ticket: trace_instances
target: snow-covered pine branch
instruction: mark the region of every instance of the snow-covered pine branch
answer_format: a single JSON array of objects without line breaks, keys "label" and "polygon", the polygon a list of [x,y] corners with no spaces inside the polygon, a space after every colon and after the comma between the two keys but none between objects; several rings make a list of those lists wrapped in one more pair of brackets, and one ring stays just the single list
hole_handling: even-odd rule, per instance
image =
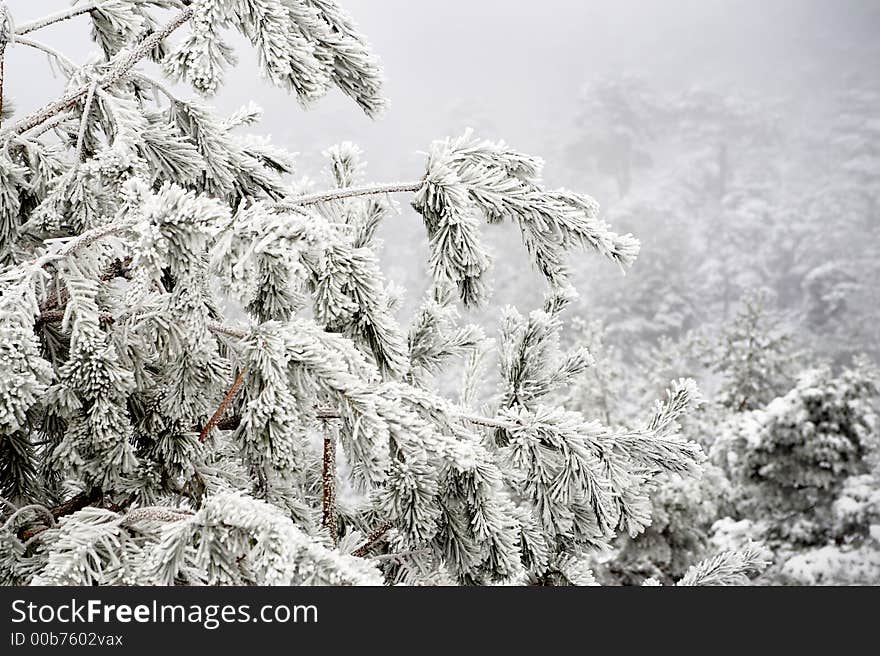
[{"label": "snow-covered pine branch", "polygon": [[750,576],[759,573],[765,569],[769,563],[767,550],[758,545],[752,545],[741,551],[729,551],[720,553],[692,566],[681,580],[676,585],[681,586],[719,586],[742,585],[747,584]]},{"label": "snow-covered pine branch", "polygon": [[460,138],[435,141],[428,154],[427,169],[422,187],[418,191],[412,204],[424,219],[431,245],[431,265],[435,276],[455,283],[465,305],[472,305],[483,301],[486,294],[484,275],[490,264],[479,241],[478,223],[481,217],[490,223],[500,223],[506,218],[515,222],[521,230],[525,245],[536,267],[554,286],[565,287],[567,280],[564,252],[573,247],[590,247],[624,267],[631,265],[638,253],[639,243],[633,236],[614,234],[598,216],[598,204],[591,198],[563,190],[545,190],[541,180],[542,161],[511,149],[502,142],[495,143],[477,139],[468,131]]},{"label": "snow-covered pine branch", "polygon": [[[89,20],[103,60],[71,70],[64,94],[0,133],[0,477],[6,523],[0,531],[0,578],[6,582],[40,584],[301,584],[594,582],[589,558],[622,531],[636,536],[650,520],[649,498],[659,473],[698,476],[701,451],[678,435],[678,417],[696,400],[693,382],[677,381],[643,429],[625,432],[563,407],[552,396],[595,364],[586,348],[561,349],[560,334],[571,293],[565,259],[572,248],[588,248],[624,268],[636,259],[638,240],[611,231],[591,197],[544,186],[539,159],[467,134],[430,145],[426,166],[403,183],[369,184],[359,148],[344,142],[325,151],[333,189],[303,194],[291,192],[292,156],[262,138],[242,134],[260,119],[252,103],[224,118],[203,99],[188,99],[135,67],[149,57],[173,80],[186,80],[201,94],[215,93],[234,54],[223,38],[230,27],[249,39],[265,77],[309,106],[335,85],[372,117],[384,109],[379,62],[349,16],[333,0],[113,0],[83,5],[21,27],[21,35],[62,20]],[[532,263],[550,283],[546,306],[525,316],[508,307],[500,324],[498,394],[477,410],[441,395],[433,375],[467,357],[470,369],[489,346],[483,327],[461,324],[455,303],[486,303],[489,255],[480,242],[481,222],[499,224],[506,218],[517,224]],[[407,194],[427,227],[431,286],[421,309],[407,326],[397,314],[396,293],[380,267],[378,231],[383,221],[400,221],[390,194]]]}]

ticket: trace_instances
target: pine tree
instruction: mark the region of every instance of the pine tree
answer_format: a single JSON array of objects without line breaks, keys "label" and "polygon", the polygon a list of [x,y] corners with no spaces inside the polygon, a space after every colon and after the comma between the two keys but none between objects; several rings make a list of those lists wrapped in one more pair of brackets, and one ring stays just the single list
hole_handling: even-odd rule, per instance
[{"label": "pine tree", "polygon": [[828,366],[808,369],[799,376],[793,388],[762,408],[741,414],[730,425],[730,432],[715,444],[714,455],[730,469],[737,490],[739,515],[762,522],[768,535],[789,544],[814,545],[842,536],[837,504],[854,482],[872,474],[878,448],[876,402],[878,393],[876,369],[862,359],[835,376]]},{"label": "pine tree", "polygon": [[[335,87],[373,117],[385,109],[380,63],[348,14],[332,0],[116,0],[98,5],[84,4],[25,25],[4,24],[6,46],[46,49],[67,77],[65,94],[29,115],[5,120],[0,131],[0,354],[0,471],[5,517],[0,537],[0,570],[4,582],[38,584],[178,584],[581,583],[593,581],[585,559],[621,531],[635,537],[649,522],[649,496],[661,474],[699,476],[702,451],[678,435],[678,420],[695,399],[694,381],[677,380],[641,426],[618,429],[552,403],[550,395],[593,365],[586,349],[561,350],[562,313],[571,298],[566,253],[575,247],[593,250],[623,269],[633,264],[639,241],[611,231],[591,197],[543,185],[541,160],[469,134],[431,143],[421,176],[408,183],[366,184],[359,149],[343,143],[326,151],[333,189],[305,193],[286,177],[295,170],[291,154],[243,131],[261,115],[252,103],[225,117],[204,100],[219,89],[235,55],[224,36],[238,30],[253,45],[263,77],[308,107]],[[526,315],[505,309],[498,339],[500,382],[495,402],[475,411],[469,394],[454,402],[434,389],[432,373],[485,347],[481,329],[459,324],[453,303],[471,307],[487,303],[490,259],[480,240],[481,224],[515,223],[533,265],[548,283],[546,305]],[[433,289],[412,324],[403,326],[395,312],[396,294],[378,266],[376,230],[394,210],[390,194],[408,194],[426,229]],[[81,68],[28,35],[57,21],[88,19],[102,59]],[[685,583],[734,581],[755,559],[728,556],[687,576]],[[188,99],[135,66],[146,58],[158,64],[166,77],[192,86],[200,98]]]},{"label": "pine tree", "polygon": [[[667,584],[680,580],[697,560],[711,557],[713,549],[710,542],[712,524],[727,513],[732,492],[730,483],[724,471],[714,463],[704,462],[700,478],[663,473],[654,480],[655,490],[650,497],[650,524],[636,537],[620,533],[614,541],[610,551],[596,556],[595,574],[600,582],[618,585],[639,585],[648,579]],[[669,379],[686,375],[701,380],[707,377],[702,363],[705,346],[698,335],[690,335],[676,344],[664,337],[648,352],[635,354],[637,366],[624,364],[618,349],[605,343],[601,326],[595,323],[581,327],[596,362],[589,372],[566,395],[569,403],[614,425],[631,428],[638,425],[645,399],[653,398]],[[702,398],[701,403],[690,410],[681,422],[681,434],[706,448],[711,446],[716,427],[725,415],[718,403]]]},{"label": "pine tree", "polygon": [[[801,295],[805,328],[814,336],[817,350],[841,365],[864,351],[877,357],[877,345],[880,341],[877,286],[871,283],[878,277],[878,217],[880,213],[880,131],[877,108],[880,91],[873,81],[848,78],[846,89],[837,93],[822,131],[807,138],[808,155],[822,164],[797,208],[802,238],[797,242],[793,257],[795,268],[801,272]],[[829,216],[834,218],[835,230],[828,230]]]},{"label": "pine tree", "polygon": [[625,197],[631,189],[636,170],[651,165],[652,159],[648,146],[657,139],[672,117],[668,113],[668,99],[655,92],[645,80],[638,76],[627,75],[620,77],[599,79],[586,86],[582,93],[581,107],[575,123],[581,132],[580,139],[569,148],[569,156],[575,164],[583,166],[585,160],[591,162],[599,172],[615,180],[617,197]]},{"label": "pine tree", "polygon": [[796,350],[791,333],[784,324],[782,318],[768,309],[766,295],[752,292],[743,297],[740,307],[733,321],[719,336],[717,351],[711,358],[711,368],[723,378],[718,394],[718,401],[725,407],[736,412],[752,410],[762,407],[791,387],[799,355]]}]

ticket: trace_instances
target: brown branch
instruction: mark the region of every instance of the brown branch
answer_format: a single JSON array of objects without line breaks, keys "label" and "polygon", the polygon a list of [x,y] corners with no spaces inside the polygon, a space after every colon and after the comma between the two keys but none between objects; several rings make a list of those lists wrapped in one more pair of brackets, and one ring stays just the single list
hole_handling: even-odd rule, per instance
[{"label": "brown branch", "polygon": [[[152,51],[158,44],[192,17],[194,12],[194,7],[186,7],[167,24],[141,41],[133,50],[120,52],[111,60],[108,71],[97,84],[100,89],[107,89],[115,84],[126,75],[133,66]],[[43,107],[15,124],[10,131],[16,134],[20,134],[48,120],[57,114],[74,106],[87,94],[91,85],[86,84]]]},{"label": "brown branch", "polygon": [[[41,314],[37,321],[38,325],[63,321],[64,311],[69,298],[67,287],[58,289],[44,302],[40,306]],[[100,276],[101,282],[108,282],[116,277],[125,275],[133,260],[131,255],[121,260],[117,259],[105,267]],[[101,317],[105,322],[113,323],[112,315],[106,314]]]},{"label": "brown branch", "polygon": [[64,310],[54,309],[48,310],[41,313],[36,322],[37,326],[52,323],[57,323],[62,321],[64,316]]},{"label": "brown branch", "polygon": [[91,490],[79,493],[67,501],[60,504],[52,509],[52,513],[56,520],[64,516],[72,514],[99,500],[103,497],[102,491],[98,488],[94,486]]},{"label": "brown branch", "polygon": [[[51,513],[56,520],[64,516],[72,514],[100,500],[103,496],[102,491],[98,488],[91,488],[93,489],[78,494],[66,501],[51,509]],[[44,531],[49,527],[44,526],[31,526],[20,532],[19,537],[22,541],[26,541]]]},{"label": "brown branch", "polygon": [[[69,294],[66,288],[62,288],[53,293],[40,306],[41,313],[35,321],[35,328],[46,324],[59,322],[63,321],[67,303],[69,299]],[[122,259],[116,259],[104,268],[100,276],[101,282],[107,282],[117,277],[126,275],[133,260],[130,255]],[[116,319],[112,314],[107,312],[99,314],[99,320],[106,325],[115,323]]]},{"label": "brown branch", "polygon": [[247,369],[243,368],[238,374],[228,391],[210,419],[201,431],[199,437],[199,441],[203,443],[205,442],[213,429],[218,426],[222,418],[234,400],[243,385],[245,377],[247,373]]},{"label": "brown branch", "polygon": [[374,562],[400,559],[409,556],[430,553],[430,548],[422,548],[420,549],[411,550],[395,553],[383,554],[371,557],[370,560]]},{"label": "brown branch", "polygon": [[327,427],[330,434],[324,437],[323,444],[322,473],[322,525],[329,533],[334,546],[338,545],[336,506],[336,441],[337,437],[335,428]]},{"label": "brown branch", "polygon": [[[234,430],[241,424],[241,416],[237,415],[233,415],[222,419],[218,421],[215,427],[219,430]],[[328,408],[317,408],[315,418],[323,421],[335,419],[341,419],[342,415],[338,411]]]},{"label": "brown branch", "polygon": [[352,556],[362,557],[366,556],[375,545],[384,538],[386,534],[393,526],[391,522],[386,520],[378,525],[369,535],[364,543],[352,552]]}]

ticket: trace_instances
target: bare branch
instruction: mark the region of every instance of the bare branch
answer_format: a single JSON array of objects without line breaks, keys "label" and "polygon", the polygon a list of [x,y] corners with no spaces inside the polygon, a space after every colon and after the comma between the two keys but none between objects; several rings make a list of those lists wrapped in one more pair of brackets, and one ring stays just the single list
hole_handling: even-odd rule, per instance
[{"label": "bare branch", "polygon": [[[98,488],[92,488],[91,490],[79,493],[70,499],[51,509],[51,516],[56,520],[64,516],[72,514],[101,499],[103,495],[102,491]],[[36,526],[25,529],[19,536],[20,539],[27,541],[46,530],[48,526]]]},{"label": "bare branch", "polygon": [[28,504],[30,505],[23,506],[14,511],[6,520],[3,525],[3,529],[9,529],[13,527],[16,519],[21,515],[29,511],[35,512],[44,516],[44,518],[49,520],[49,526],[55,526],[55,519],[50,510],[41,504]]},{"label": "bare branch", "polygon": [[246,331],[229,327],[219,323],[213,322],[208,322],[208,329],[216,334],[220,334],[238,339],[246,339],[250,333]]},{"label": "bare branch", "polygon": [[337,431],[335,427],[325,426],[330,435],[324,437],[323,444],[322,473],[322,525],[329,533],[334,546],[338,544],[336,508],[336,449]]},{"label": "bare branch", "polygon": [[56,242],[63,242],[62,246],[56,250],[52,250],[33,260],[25,266],[44,266],[53,260],[65,258],[75,254],[81,249],[107,236],[120,233],[132,227],[129,222],[119,222],[94,228],[69,239],[53,240],[45,240],[47,244],[51,245]]},{"label": "bare branch", "polygon": [[247,369],[243,368],[236,377],[232,385],[215,411],[212,416],[202,430],[199,436],[199,441],[203,443],[207,440],[211,432],[218,424],[234,400],[243,385],[245,377],[247,373]]},{"label": "bare branch", "polygon": [[364,557],[379,541],[383,539],[386,534],[394,525],[389,521],[384,521],[375,528],[367,537],[366,541],[359,547],[352,552],[352,556]]}]

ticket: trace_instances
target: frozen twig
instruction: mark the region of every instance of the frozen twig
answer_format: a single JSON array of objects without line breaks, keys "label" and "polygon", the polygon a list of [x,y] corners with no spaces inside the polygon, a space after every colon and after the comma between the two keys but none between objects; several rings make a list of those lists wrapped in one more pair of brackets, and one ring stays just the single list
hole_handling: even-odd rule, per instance
[{"label": "frozen twig", "polygon": [[55,519],[51,511],[46,507],[40,504],[30,504],[19,508],[9,516],[3,525],[3,529],[10,529],[14,527],[15,520],[26,512],[31,511],[41,515],[45,518],[49,520],[49,526],[55,526]]},{"label": "frozen twig", "polygon": [[86,131],[93,101],[97,85],[97,79],[93,79],[86,97],[85,103],[78,133],[76,148],[76,154],[74,160],[75,166],[83,159],[83,151]]},{"label": "frozen twig", "polygon": [[351,198],[395,193],[416,192],[423,184],[422,180],[415,182],[406,182],[350,188],[337,189],[303,196],[284,201],[275,205],[275,209],[280,210],[294,209],[317,204]]},{"label": "frozen twig", "polygon": [[506,430],[511,430],[517,426],[510,422],[504,421],[497,419],[466,414],[462,414],[458,417],[473,424],[485,427]]},{"label": "frozen twig", "polygon": [[236,377],[233,383],[217,408],[209,420],[201,431],[199,437],[199,441],[203,443],[207,440],[211,432],[220,422],[222,418],[232,403],[243,385],[245,377],[247,373],[247,369],[243,368]]},{"label": "frozen twig", "polygon": [[21,35],[44,28],[48,26],[89,12],[100,6],[101,1],[95,1],[86,3],[64,10],[51,14],[39,19],[25,23],[16,28],[15,34]]},{"label": "frozen twig", "polygon": [[[193,7],[186,7],[167,24],[144,39],[133,49],[120,52],[109,63],[108,71],[99,79],[98,86],[102,90],[107,89],[115,84],[127,74],[135,64],[150,53],[158,44],[192,17],[194,11]],[[59,113],[72,107],[87,95],[91,84],[86,84],[66,94],[59,99],[48,104],[17,123],[4,133],[20,134],[50,119]]]},{"label": "frozen twig", "polygon": [[160,506],[148,506],[130,510],[124,517],[121,523],[124,527],[140,521],[169,522],[174,522],[186,519],[194,514],[191,511]]},{"label": "frozen twig", "polygon": [[377,543],[383,539],[388,531],[393,528],[393,524],[389,521],[384,521],[375,528],[367,537],[366,541],[352,552],[352,556],[364,557]]},{"label": "frozen twig", "polygon": [[322,475],[322,527],[328,531],[334,546],[338,544],[337,528],[336,505],[336,428],[331,426],[324,426],[327,433],[323,440]]}]

